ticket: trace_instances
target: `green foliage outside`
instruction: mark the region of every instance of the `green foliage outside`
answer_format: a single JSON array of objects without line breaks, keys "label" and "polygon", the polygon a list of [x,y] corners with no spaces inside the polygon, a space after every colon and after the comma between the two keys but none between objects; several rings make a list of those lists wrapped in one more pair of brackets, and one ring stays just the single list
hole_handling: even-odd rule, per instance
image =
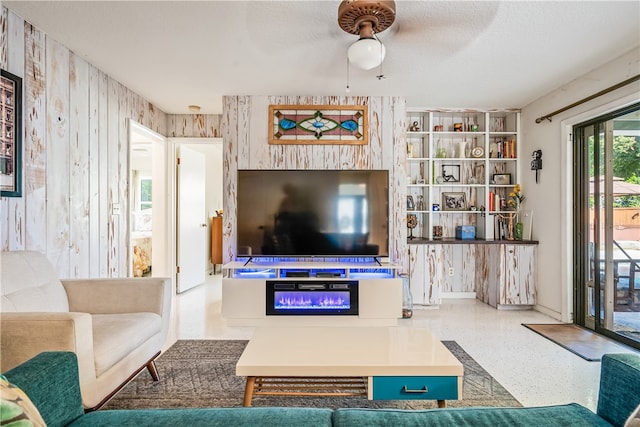
[{"label": "green foliage outside", "polygon": [[[636,184],[640,184],[640,138],[631,136],[615,136],[613,147],[613,172],[615,177],[624,179],[623,181]],[[640,195],[633,195],[629,196],[618,196],[614,197],[613,207],[640,207]],[[593,136],[589,136],[590,177],[594,175],[594,163],[593,148],[594,150]],[[599,170],[601,175],[604,174],[604,165],[601,160]],[[600,153],[600,159],[604,159],[604,154],[602,150]],[[601,143],[599,149],[603,149]],[[594,203],[590,203],[591,208]]]},{"label": "green foliage outside", "polygon": [[140,192],[141,210],[150,209],[152,206],[152,179],[141,179],[140,184]]}]

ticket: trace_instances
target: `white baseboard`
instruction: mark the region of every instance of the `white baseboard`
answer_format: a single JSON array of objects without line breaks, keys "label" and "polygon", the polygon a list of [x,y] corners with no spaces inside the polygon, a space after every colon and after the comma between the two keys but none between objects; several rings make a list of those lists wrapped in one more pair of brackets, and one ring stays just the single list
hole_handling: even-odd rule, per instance
[{"label": "white baseboard", "polygon": [[538,305],[534,305],[534,310],[542,313],[555,319],[559,321],[562,321],[562,317],[561,313],[558,312],[537,304]]},{"label": "white baseboard", "polygon": [[441,292],[440,294],[440,298],[443,299],[475,299],[476,297],[476,292]]}]

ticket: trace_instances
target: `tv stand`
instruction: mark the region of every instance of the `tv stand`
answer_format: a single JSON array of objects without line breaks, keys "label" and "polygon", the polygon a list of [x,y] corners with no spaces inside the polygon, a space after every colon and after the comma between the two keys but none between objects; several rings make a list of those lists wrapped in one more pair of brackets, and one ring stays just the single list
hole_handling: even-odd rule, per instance
[{"label": "tv stand", "polygon": [[[232,262],[222,266],[222,315],[229,326],[284,326],[293,324],[315,326],[396,326],[398,319],[402,318],[402,282],[398,275],[399,266],[382,262],[377,258],[359,259],[355,261],[270,261],[255,257],[245,261]],[[305,283],[336,284],[352,281],[358,281],[358,315],[333,315],[311,314],[281,315],[275,316],[267,314],[267,281],[272,282],[298,284],[301,280]]]}]

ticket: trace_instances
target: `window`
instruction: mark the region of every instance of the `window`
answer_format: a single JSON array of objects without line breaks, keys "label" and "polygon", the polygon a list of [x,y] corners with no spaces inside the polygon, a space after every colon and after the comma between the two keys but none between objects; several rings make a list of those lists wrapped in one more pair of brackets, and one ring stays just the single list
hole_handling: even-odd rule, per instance
[{"label": "window", "polygon": [[148,178],[141,178],[140,181],[139,192],[140,196],[139,203],[139,210],[144,210],[152,208],[152,179]]}]

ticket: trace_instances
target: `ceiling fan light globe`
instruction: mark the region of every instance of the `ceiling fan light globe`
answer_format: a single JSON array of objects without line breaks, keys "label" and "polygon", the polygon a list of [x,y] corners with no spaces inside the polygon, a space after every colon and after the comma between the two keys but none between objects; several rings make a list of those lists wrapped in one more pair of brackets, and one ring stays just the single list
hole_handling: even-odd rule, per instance
[{"label": "ceiling fan light globe", "polygon": [[385,46],[379,41],[372,38],[361,38],[350,46],[348,49],[347,55],[350,63],[359,68],[365,70],[369,70],[378,66],[383,62],[385,55]]}]

